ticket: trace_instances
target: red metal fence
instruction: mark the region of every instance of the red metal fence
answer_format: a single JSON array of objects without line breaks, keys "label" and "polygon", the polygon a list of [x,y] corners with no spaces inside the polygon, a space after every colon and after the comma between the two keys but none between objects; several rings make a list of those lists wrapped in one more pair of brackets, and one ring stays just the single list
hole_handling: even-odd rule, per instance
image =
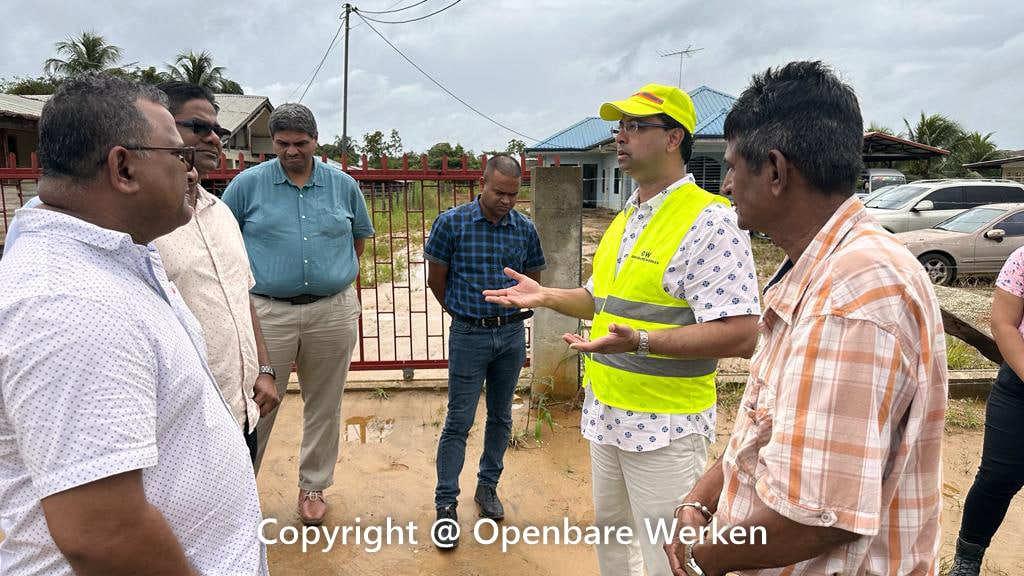
[{"label": "red metal fence", "polygon": [[[450,168],[448,158],[441,159],[441,169],[430,169],[426,155],[419,158],[419,167],[412,167],[407,156],[402,158],[399,168],[371,168],[365,156],[358,168],[341,165],[359,183],[377,233],[369,239],[362,259],[357,287],[363,310],[359,328],[359,344],[351,366],[351,370],[406,370],[447,367],[446,325],[443,312],[426,285],[426,262],[423,257],[423,248],[433,220],[439,212],[474,199],[482,176],[482,169],[468,169],[468,158],[463,157],[458,168]],[[1,240],[14,211],[36,194],[36,184],[41,174],[34,155],[31,168],[0,168],[0,216],[3,227],[0,232]],[[221,168],[207,175],[203,186],[218,195],[243,168],[230,169],[222,157]],[[523,170],[523,191],[518,208],[529,214],[530,202],[528,188],[531,171]],[[539,166],[545,160],[539,156],[530,163]],[[386,158],[379,163],[382,167],[390,166]],[[486,157],[480,157],[480,167],[486,163]],[[244,166],[244,159],[240,156],[237,165]],[[520,163],[525,167],[527,158],[523,156]]]}]

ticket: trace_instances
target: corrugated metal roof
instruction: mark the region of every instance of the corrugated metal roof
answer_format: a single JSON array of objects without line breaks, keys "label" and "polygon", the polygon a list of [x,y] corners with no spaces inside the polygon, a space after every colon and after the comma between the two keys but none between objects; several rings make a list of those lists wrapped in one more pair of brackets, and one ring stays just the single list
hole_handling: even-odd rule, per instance
[{"label": "corrugated metal roof", "polygon": [[[588,117],[529,148],[526,151],[558,151],[587,150],[611,140],[610,130],[617,122],[601,120],[597,117]],[[705,86],[701,86],[690,92],[698,119],[694,136],[701,138],[722,138],[724,134],[724,120],[736,99],[732,96]]]},{"label": "corrugated metal roof", "polygon": [[268,98],[263,96],[223,94],[215,94],[215,98],[219,107],[218,118],[218,123],[225,128],[233,132],[239,128],[265,104],[273,110]]},{"label": "corrugated metal roof", "polygon": [[21,118],[38,119],[41,113],[44,102],[33,98],[24,96],[7,94],[0,94],[0,115],[17,117]]},{"label": "corrugated metal roof", "polygon": [[[220,108],[218,114],[218,122],[224,127],[234,132],[255,114],[266,104],[273,110],[267,97],[250,95],[216,94],[215,98]],[[18,95],[0,94],[0,115],[10,115],[18,117],[38,119],[49,95]]]}]

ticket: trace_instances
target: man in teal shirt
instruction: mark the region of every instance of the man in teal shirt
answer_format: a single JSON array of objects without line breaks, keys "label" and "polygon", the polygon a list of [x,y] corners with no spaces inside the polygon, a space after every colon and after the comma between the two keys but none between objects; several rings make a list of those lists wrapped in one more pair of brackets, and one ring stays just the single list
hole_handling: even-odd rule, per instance
[{"label": "man in teal shirt", "polygon": [[[322,492],[331,485],[339,448],[341,400],[352,352],[356,343],[360,306],[354,285],[366,240],[374,231],[359,187],[351,176],[314,158],[317,136],[316,122],[310,110],[301,104],[286,104],[279,107],[270,115],[269,125],[276,159],[246,170],[233,179],[222,197],[239,222],[255,281],[251,291],[274,369],[279,396],[284,399],[291,366],[295,362],[303,395],[304,427],[300,455],[298,513],[304,524],[321,525],[328,507]],[[257,429],[258,440],[257,469],[260,465],[278,410],[260,419]]]}]

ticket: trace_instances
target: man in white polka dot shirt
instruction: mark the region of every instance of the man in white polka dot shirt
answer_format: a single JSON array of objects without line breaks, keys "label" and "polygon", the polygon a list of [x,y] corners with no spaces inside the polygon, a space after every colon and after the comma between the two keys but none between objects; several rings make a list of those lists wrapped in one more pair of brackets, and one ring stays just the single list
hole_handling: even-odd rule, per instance
[{"label": "man in white polka dot shirt", "polygon": [[148,243],[188,222],[192,212],[186,201],[187,180],[196,178],[193,149],[184,146],[160,91],[121,79],[99,74],[70,77],[45,105],[39,123],[40,205],[18,211],[19,234],[0,263],[0,532],[0,576],[95,574],[246,576],[267,574],[265,546],[256,538],[261,516],[255,480],[244,441],[208,367],[202,333]]},{"label": "man in white polka dot shirt", "polygon": [[620,121],[614,132],[619,164],[639,185],[623,210],[605,233],[594,259],[594,274],[583,289],[550,289],[508,270],[520,284],[507,290],[485,291],[488,301],[527,308],[545,306],[565,314],[593,321],[589,342],[576,335],[565,335],[572,348],[587,353],[586,395],[581,424],[583,436],[590,441],[596,525],[633,527],[633,534],[644,535],[629,545],[610,543],[596,547],[602,576],[634,575],[667,576],[672,573],[660,542],[648,542],[645,521],[668,520],[704,470],[715,429],[715,358],[750,357],[754,350],[759,309],[757,281],[748,236],[740,230],[728,202],[699,188],[685,168],[692,146],[697,114],[688,95],[677,88],[650,84],[625,100],[603,104],[601,118]]}]

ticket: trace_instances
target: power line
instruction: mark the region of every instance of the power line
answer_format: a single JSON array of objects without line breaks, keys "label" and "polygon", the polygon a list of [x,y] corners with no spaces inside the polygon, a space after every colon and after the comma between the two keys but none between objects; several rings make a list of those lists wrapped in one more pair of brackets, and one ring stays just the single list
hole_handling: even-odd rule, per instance
[{"label": "power line", "polygon": [[327,58],[330,52],[336,44],[344,26],[344,21],[339,26],[339,27],[327,50],[325,52],[321,60],[315,69],[301,96],[300,95],[299,102],[301,103],[312,84]]},{"label": "power line", "polygon": [[[394,5],[386,10],[382,11],[361,11],[368,14],[378,14],[376,15],[394,13],[404,11],[427,2],[429,0],[420,0],[420,1],[408,6],[402,8],[394,9],[390,9],[394,7]],[[395,4],[395,5],[399,4],[403,0],[401,0]]]},{"label": "power line", "polygon": [[412,19],[400,21],[387,21],[364,17],[361,15],[360,11],[356,10],[364,20],[371,20],[378,23],[385,24],[404,24],[419,21],[430,17],[445,11],[461,2],[461,0],[456,0],[445,7],[424,16]]},{"label": "power line", "polygon": [[456,95],[437,81],[408,57],[384,36],[363,16],[359,12],[355,12],[366,24],[373,31],[386,43],[411,65],[437,86],[456,100],[480,116],[492,123],[512,133],[538,143],[538,139],[528,136],[509,127],[491,118]]}]

